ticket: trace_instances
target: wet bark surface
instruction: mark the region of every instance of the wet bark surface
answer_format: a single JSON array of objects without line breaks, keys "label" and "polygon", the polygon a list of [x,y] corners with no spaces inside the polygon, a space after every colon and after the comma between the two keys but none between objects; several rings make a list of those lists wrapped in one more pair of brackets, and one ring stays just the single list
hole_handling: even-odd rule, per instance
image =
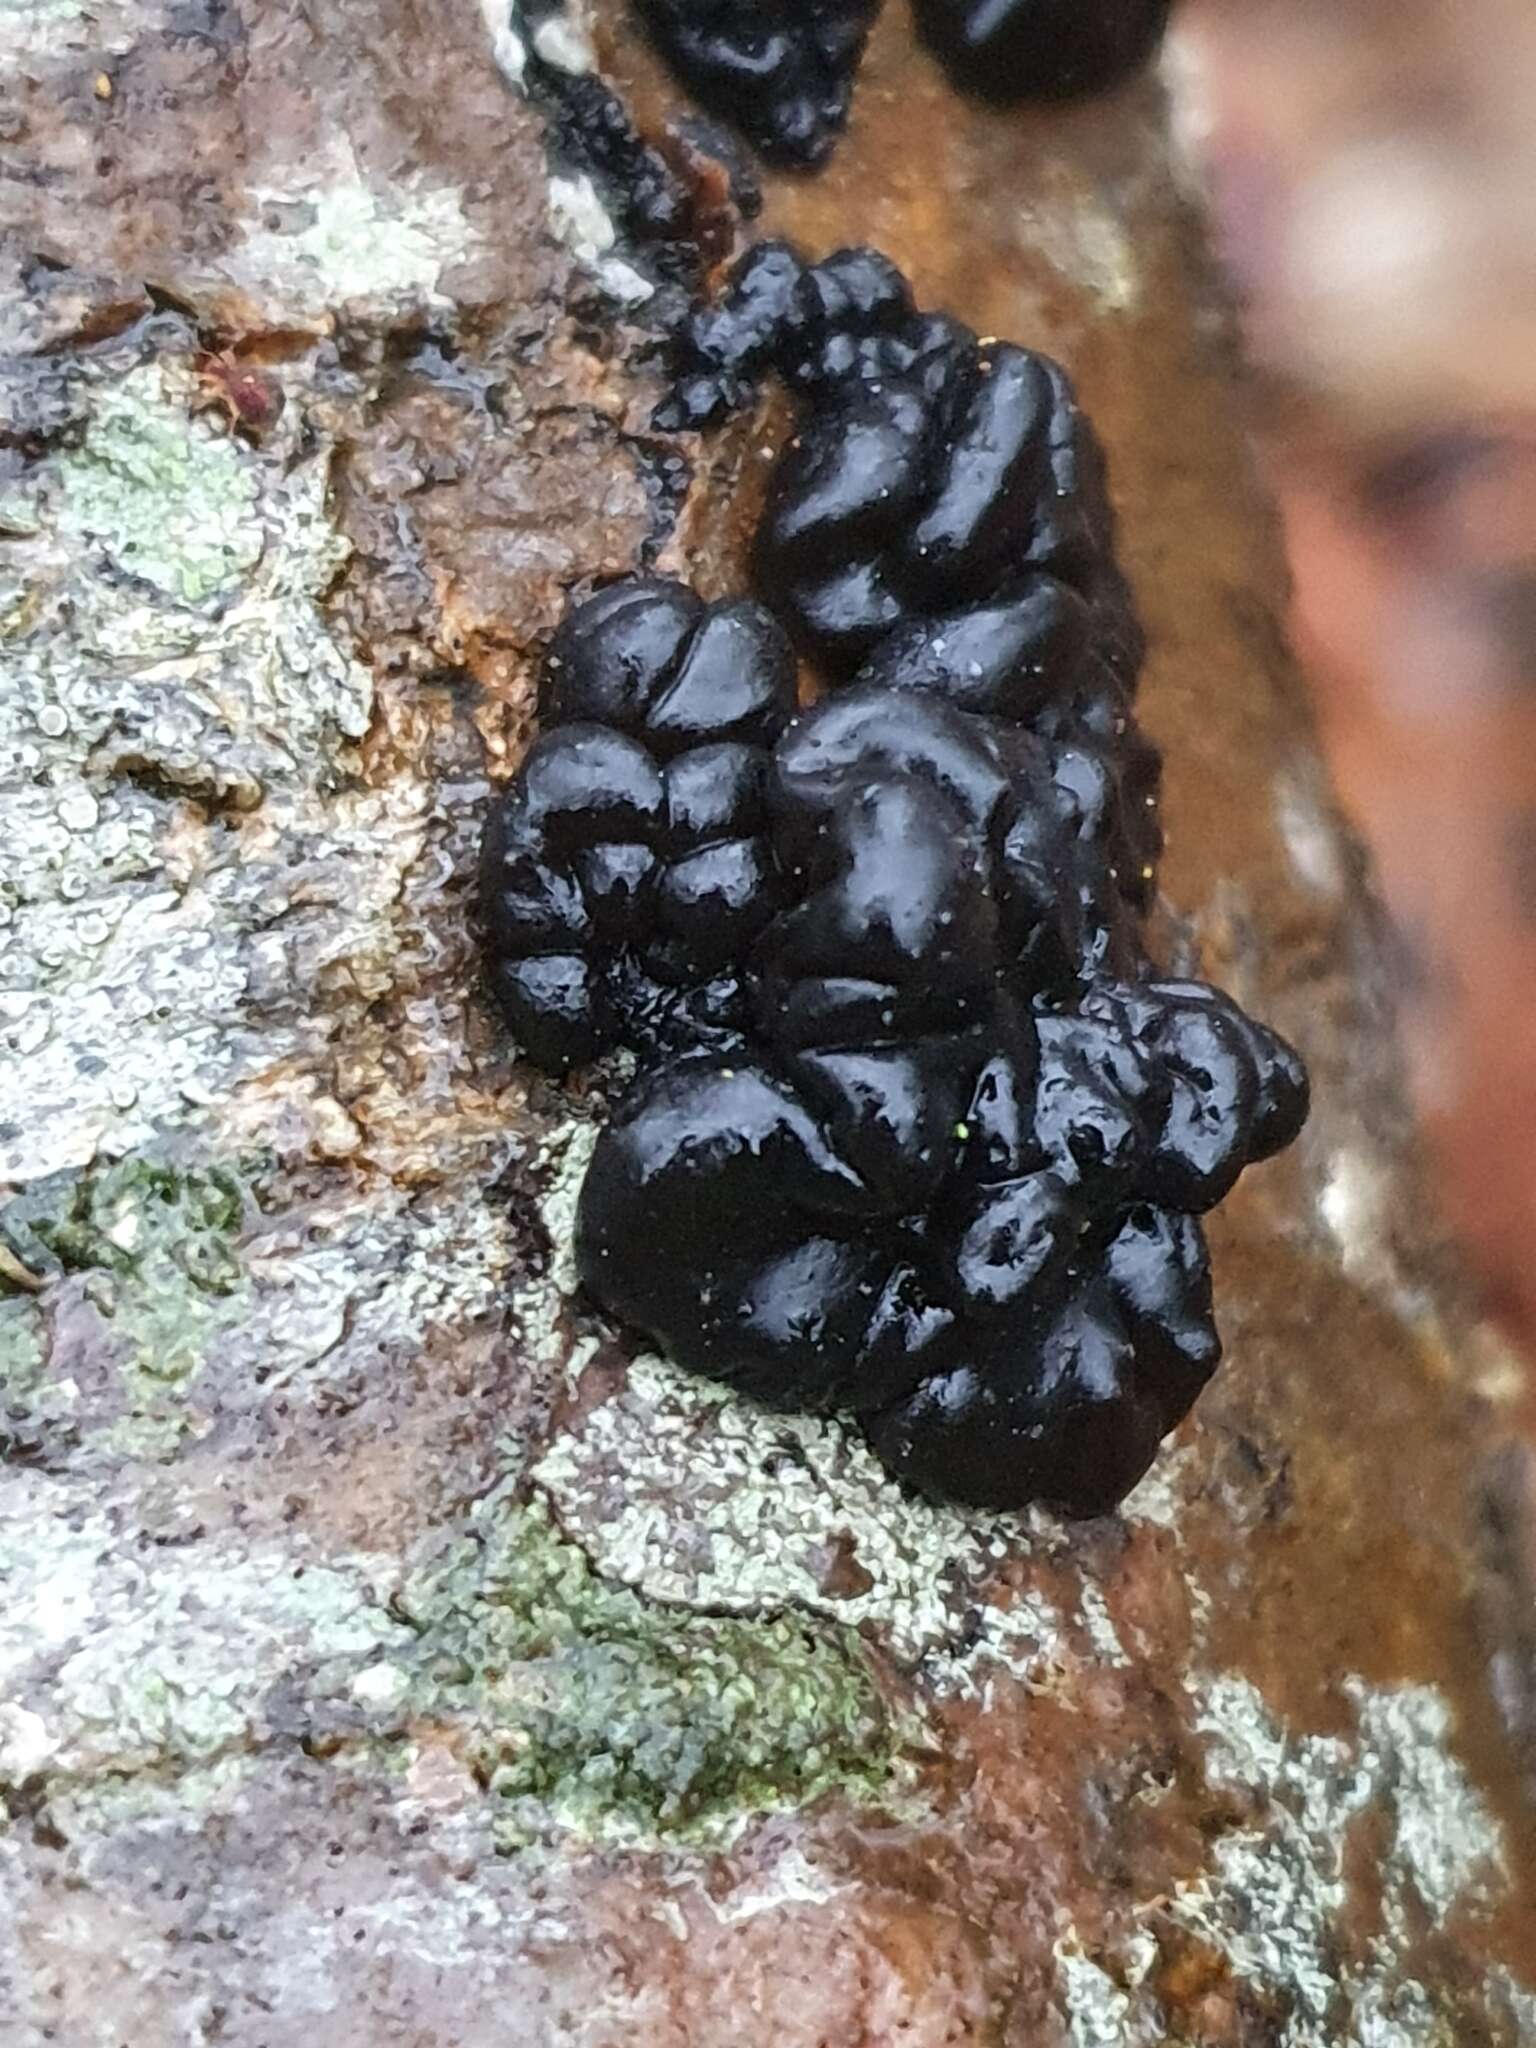
[{"label": "wet bark surface", "polygon": [[[1126,1510],[1094,1525],[958,1516],[903,1499],[839,1427],[758,1415],[636,1353],[571,1291],[570,1209],[604,1084],[563,1091],[517,1064],[477,987],[467,892],[480,816],[531,730],[536,656],[571,593],[647,559],[730,591],[782,419],[774,409],[706,444],[654,435],[654,306],[604,299],[538,114],[499,75],[481,10],[460,4],[112,6],[24,0],[0,49],[0,762],[8,823],[0,863],[0,1250],[0,2032],[21,2044],[367,2044],[1251,2044],[1534,2042],[1529,1632],[1500,1476],[1518,1375],[1469,1317],[1424,1189],[1399,1091],[1385,955],[1359,852],[1335,821],[1282,630],[1282,563],[1239,429],[1238,367],[1152,79],[1083,109],[1002,116],[958,101],[891,7],[876,30],[844,147],[815,181],[766,180],[765,226],[823,250],[873,239],[910,270],[923,299],[1067,361],[1108,444],[1126,559],[1153,642],[1143,715],[1168,757],[1162,944],[1305,1047],[1319,1106],[1297,1151],[1245,1179],[1212,1231],[1228,1365]],[[678,102],[624,21],[593,25],[600,63],[655,134]]]}]

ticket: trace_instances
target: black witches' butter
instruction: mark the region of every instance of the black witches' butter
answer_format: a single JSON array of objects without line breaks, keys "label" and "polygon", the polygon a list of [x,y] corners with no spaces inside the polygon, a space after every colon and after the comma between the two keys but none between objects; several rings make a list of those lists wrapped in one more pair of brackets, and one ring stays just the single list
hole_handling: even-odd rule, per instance
[{"label": "black witches' butter", "polygon": [[[1158,857],[1157,757],[1131,715],[1143,642],[1118,568],[1102,453],[1059,365],[915,310],[900,275],[867,250],[808,267],[781,245],[765,245],[679,339],[674,416],[718,418],[774,372],[800,397],[801,430],[779,460],[753,557],[759,600],[711,604],[663,578],[626,579],[574,609],[549,647],[542,733],[492,812],[483,846],[482,907],[492,985],[520,1045],[556,1072],[623,1045],[640,1070],[598,1141],[579,1200],[576,1255],[587,1291],[675,1360],[773,1406],[851,1412],[893,1474],[932,1495],[1003,1509],[1038,1500],[1077,1515],[1106,1511],[1137,1481],[1220,1358],[1201,1218],[1247,1167],[1291,1142],[1307,1113],[1307,1082],[1296,1054],[1213,987],[1157,977],[1140,936]],[[811,709],[798,708],[793,641],[833,688]]]}]

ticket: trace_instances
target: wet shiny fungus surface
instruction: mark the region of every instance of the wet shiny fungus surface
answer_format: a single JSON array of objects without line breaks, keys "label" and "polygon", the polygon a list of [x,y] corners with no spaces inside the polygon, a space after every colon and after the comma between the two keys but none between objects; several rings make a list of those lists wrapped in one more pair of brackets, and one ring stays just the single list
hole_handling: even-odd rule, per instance
[{"label": "wet shiny fungus surface", "polygon": [[[1141,939],[1157,859],[1157,758],[1131,714],[1142,643],[1114,554],[1102,452],[1058,364],[918,311],[894,267],[863,249],[808,267],[784,244],[764,244],[679,339],[671,423],[701,424],[745,403],[769,372],[799,396],[800,428],[775,470],[755,556],[759,601],[706,604],[677,582],[630,578],[576,607],[549,648],[542,733],[489,822],[482,904],[496,992],[520,1044],[557,1071],[623,1044],[640,1055],[640,1073],[598,1141],[579,1202],[577,1260],[588,1292],[677,1361],[771,1405],[852,1412],[891,1472],[925,1493],[998,1508],[1038,1499],[1073,1514],[1104,1512],[1136,1482],[1220,1358],[1200,1216],[1301,1127],[1308,1091],[1297,1056],[1214,987],[1158,977]],[[797,708],[791,638],[835,688],[810,709]]]},{"label": "wet shiny fungus surface", "polygon": [[1069,99],[1104,91],[1141,68],[1153,56],[1167,22],[1172,0],[913,0],[917,28],[959,87],[992,102]]},{"label": "wet shiny fungus surface", "polygon": [[879,0],[637,0],[639,14],[667,61],[697,99],[712,112],[735,123],[769,161],[806,166],[822,162],[846,123],[856,72]]},{"label": "wet shiny fungus surface", "polygon": [[[669,67],[704,108],[735,125],[770,162],[803,169],[824,163],[847,123],[859,66],[881,0],[635,0],[637,14]],[[1074,99],[1107,90],[1143,67],[1156,52],[1172,0],[912,0],[917,32],[943,66],[954,89],[997,104]]]}]

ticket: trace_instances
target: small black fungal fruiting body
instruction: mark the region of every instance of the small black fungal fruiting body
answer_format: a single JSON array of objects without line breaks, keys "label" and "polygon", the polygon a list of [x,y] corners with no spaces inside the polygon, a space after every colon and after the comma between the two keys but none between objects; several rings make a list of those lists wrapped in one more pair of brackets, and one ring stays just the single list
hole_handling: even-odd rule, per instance
[{"label": "small black fungal fruiting body", "polygon": [[769,161],[808,167],[823,162],[846,123],[854,79],[879,0],[637,0],[638,11],[668,62],[706,108],[737,126]]},{"label": "small black fungal fruiting body", "polygon": [[[925,1492],[998,1508],[1040,1499],[1071,1513],[1103,1512],[1125,1494],[1195,1398],[1220,1355],[1200,1218],[1247,1166],[1291,1141],[1306,1114],[1306,1076],[1292,1051],[1212,987],[1154,978],[1139,935],[1157,852],[1156,757],[1130,716],[1142,645],[1118,569],[1101,452],[1058,365],[915,310],[900,275],[867,250],[811,267],[767,244],[682,338],[675,417],[714,419],[775,368],[802,397],[803,425],[773,479],[754,564],[767,603],[710,605],[658,578],[616,584],[571,613],[548,654],[543,730],[486,832],[482,895],[494,986],[523,1046],[556,1070],[622,1043],[641,1054],[642,1072],[599,1139],[579,1201],[577,1262],[589,1292],[678,1361],[772,1404],[854,1412],[888,1469]],[[773,611],[839,689],[798,711],[791,649]]]},{"label": "small black fungal fruiting body", "polygon": [[1143,66],[1156,51],[1167,22],[1172,0],[913,0],[918,29],[960,88],[997,103],[1075,98],[1104,91]]},{"label": "small black fungal fruiting body", "polygon": [[[637,10],[669,65],[705,108],[736,125],[769,161],[806,168],[825,161],[847,121],[855,78],[880,0],[636,0]],[[1157,49],[1172,0],[912,0],[918,30],[960,89],[994,103],[1075,98],[1107,89],[1145,64]]]}]

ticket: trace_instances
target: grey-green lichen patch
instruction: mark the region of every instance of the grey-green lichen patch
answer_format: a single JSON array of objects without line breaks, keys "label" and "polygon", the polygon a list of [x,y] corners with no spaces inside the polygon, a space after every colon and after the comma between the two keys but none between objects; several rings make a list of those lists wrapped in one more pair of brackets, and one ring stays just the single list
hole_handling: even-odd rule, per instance
[{"label": "grey-green lichen patch", "polygon": [[0,0],[0,80],[12,66],[43,56],[90,49],[104,56],[127,50],[152,17],[144,0],[66,0]]},{"label": "grey-green lichen patch", "polygon": [[35,1455],[47,1441],[68,1428],[74,1401],[74,1389],[53,1383],[47,1371],[47,1332],[42,1306],[30,1291],[7,1291],[4,1270],[0,1267],[0,1455]]},{"label": "grey-green lichen patch", "polygon": [[1186,1442],[1164,1445],[1152,1468],[1122,1502],[1119,1511],[1122,1520],[1177,1531],[1188,1494],[1199,1481],[1199,1458],[1194,1446]]},{"label": "grey-green lichen patch", "polygon": [[[315,1393],[328,1378],[354,1372],[362,1361],[406,1355],[440,1329],[462,1330],[496,1311],[513,1248],[508,1217],[476,1183],[414,1193],[387,1184],[364,1193],[342,1179],[308,1203],[294,1224],[276,1216],[244,1248],[252,1293],[239,1324],[222,1346],[221,1357],[230,1372],[259,1376],[267,1398],[301,1387]],[[490,1182],[501,1164],[501,1148],[488,1149],[482,1173]]]},{"label": "grey-green lichen patch", "polygon": [[338,134],[326,152],[287,168],[282,184],[259,185],[251,191],[252,215],[204,284],[234,283],[275,323],[296,317],[323,318],[341,304],[355,313],[382,317],[420,305],[448,306],[443,276],[481,253],[483,238],[466,217],[462,195],[455,187],[427,182],[418,173],[375,182],[364,178],[347,138]]},{"label": "grey-green lichen patch", "polygon": [[[634,1359],[625,1391],[593,1410],[579,1429],[558,1439],[533,1468],[533,1482],[608,1573],[654,1598],[744,1613],[793,1604],[855,1623],[878,1624],[896,1654],[911,1661],[945,1646],[960,1630],[960,1614],[972,1586],[1007,1553],[1004,1530],[904,1496],[887,1479],[865,1446],[842,1425],[802,1415],[773,1415],[677,1372],[657,1356]],[[827,1591],[830,1545],[861,1573],[864,1590]],[[676,1482],[685,1470],[690,1482],[685,1495]]]},{"label": "grey-green lichen patch", "polygon": [[[1415,1923],[1439,1924],[1455,1910],[1485,1907],[1507,1875],[1499,1827],[1454,1754],[1452,1717],[1444,1699],[1429,1686],[1378,1688],[1353,1679],[1344,1688],[1356,1707],[1357,1730],[1350,1738],[1291,1733],[1274,1720],[1254,1686],[1240,1678],[1217,1675],[1196,1685],[1196,1728],[1207,1740],[1207,1772],[1214,1783],[1261,1795],[1270,1821],[1263,1829],[1231,1831],[1216,1843],[1214,1876],[1188,1889],[1175,1910],[1228,1945],[1247,1973],[1289,1986],[1302,2008],[1319,2021],[1326,2016],[1334,1980],[1335,1923],[1346,1903],[1344,1859],[1351,1824],[1373,1808],[1388,1822],[1388,1846],[1379,1866],[1384,1917],[1395,1946],[1405,1945]],[[1224,1926],[1221,1902],[1247,1893],[1282,1900],[1288,1908],[1266,1927]]]},{"label": "grey-green lichen patch", "polygon": [[[237,1808],[262,1770],[262,1752],[236,1735],[234,1746],[188,1761],[163,1757],[140,1767],[92,1767],[78,1774],[59,1768],[51,1755],[42,1773],[50,1822],[67,1838],[102,1846],[132,1835],[141,1826],[159,1832],[173,1828],[189,1830]],[[5,1779],[4,1759],[0,1751],[0,1807],[3,1803]]]},{"label": "grey-green lichen patch", "polygon": [[232,589],[260,558],[265,539],[255,513],[259,485],[233,439],[198,429],[184,409],[162,404],[158,372],[146,367],[98,393],[83,442],[60,457],[58,533],[88,558],[99,551],[109,566],[184,604],[196,606]]},{"label": "grey-green lichen patch", "polygon": [[525,1355],[541,1369],[561,1371],[573,1392],[583,1367],[597,1348],[595,1340],[572,1333],[567,1316],[568,1302],[579,1286],[575,1260],[575,1222],[580,1190],[598,1133],[598,1124],[566,1119],[544,1133],[524,1165],[527,1182],[539,1190],[537,1208],[547,1249],[547,1265],[512,1292],[508,1305],[509,1322]]},{"label": "grey-green lichen patch", "polygon": [[0,1181],[25,1182],[150,1142],[161,1129],[207,1121],[207,1107],[325,1033],[318,1012],[329,980],[367,1000],[379,985],[368,961],[388,958],[402,878],[421,847],[429,796],[409,774],[381,794],[356,786],[354,746],[369,724],[372,679],[334,635],[320,604],[347,556],[326,511],[328,451],[307,441],[292,406],[280,434],[259,450],[242,447],[215,421],[196,417],[197,381],[179,356],[144,361],[128,342],[73,372],[68,401],[80,440],[36,464],[37,532],[0,540],[0,796],[8,821],[0,869]]},{"label": "grey-green lichen patch", "polygon": [[[197,1292],[216,1298],[234,1293],[240,1270],[231,1242],[243,1217],[244,1191],[236,1176],[220,1168],[182,1169],[167,1162],[137,1157],[82,1175],[66,1175],[42,1184],[0,1208],[0,1229],[14,1250],[43,1272],[89,1272],[98,1269],[124,1283],[161,1278],[172,1269]],[[167,1356],[167,1373],[181,1370],[180,1358]]]},{"label": "grey-green lichen patch", "polygon": [[1499,1967],[1490,1973],[1488,1981],[1489,2002],[1502,2014],[1508,2017],[1514,2040],[1523,2048],[1536,2041],[1536,1991],[1518,1984],[1509,1971]]},{"label": "grey-green lichen patch", "polygon": [[77,20],[86,12],[82,0],[6,0],[0,11],[0,21],[4,21],[8,30],[20,36],[32,29],[42,31],[52,24]]},{"label": "grey-green lichen patch", "polygon": [[110,1510],[88,1508],[79,1483],[35,1471],[11,1470],[0,1481],[0,1695],[35,1718],[32,1752],[45,1748],[49,1775],[74,1778],[174,1771],[264,1739],[266,1702],[274,1687],[298,1683],[319,1698],[343,1693],[352,1675],[406,1636],[378,1602],[366,1563],[306,1558],[293,1547],[241,1551],[203,1542],[142,1545]]},{"label": "grey-green lichen patch", "polygon": [[1149,1937],[1134,1938],[1125,1956],[1117,1958],[1120,1982],[1092,1959],[1075,1937],[1064,1937],[1055,1945],[1054,1956],[1067,2024],[1068,2048],[1176,2048],[1155,2012],[1144,2009],[1138,2013],[1135,1995],[1158,1951]]},{"label": "grey-green lichen patch", "polygon": [[603,1836],[729,1837],[746,1816],[842,1790],[866,1801],[892,1797],[903,1779],[902,1753],[916,1731],[885,1704],[854,1632],[782,1616],[744,1620],[655,1607],[625,1587],[606,1583],[537,1505],[519,1507],[502,1488],[476,1505],[461,1534],[405,1585],[396,1609],[420,1633],[409,1685],[414,1714],[454,1726],[468,1760],[498,1805],[501,1839],[515,1842],[550,1822]]},{"label": "grey-green lichen patch", "polygon": [[[218,1416],[296,1400],[324,1403],[368,1376],[377,1384],[380,1360],[406,1361],[438,1332],[494,1318],[513,1253],[508,1217],[475,1183],[411,1192],[387,1184],[367,1194],[339,1174],[293,1213],[262,1213],[246,1165],[135,1154],[120,1162],[45,1179],[0,1208],[0,1442],[25,1455],[55,1459],[68,1451],[94,1465],[125,1458],[166,1459],[210,1429]],[[486,1153],[484,1179],[493,1180],[507,1148],[499,1143]],[[269,1183],[264,1164],[254,1185]]]},{"label": "grey-green lichen patch", "polygon": [[25,478],[0,478],[0,538],[21,538],[34,535],[41,526],[40,495],[35,483]]},{"label": "grey-green lichen patch", "polygon": [[44,1333],[41,1307],[30,1287],[18,1287],[6,1265],[0,1265],[0,1390],[29,1386],[41,1372],[45,1359]]},{"label": "grey-green lichen patch", "polygon": [[424,1752],[460,1758],[467,1796],[504,1847],[555,1831],[608,1840],[721,1842],[757,1813],[806,1803],[835,1792],[905,1811],[920,1723],[885,1699],[855,1633],[780,1616],[749,1621],[674,1613],[602,1581],[539,1507],[519,1506],[503,1484],[446,1529],[420,1539],[408,1559],[312,1553],[300,1542],[204,1535],[190,1508],[161,1521],[155,1543],[136,1540],[133,1520],[93,1502],[77,1476],[0,1468],[0,1798],[28,1786],[92,1834],[120,1826],[174,1785],[178,1813],[229,1786],[262,1748],[303,1734],[371,1784],[397,1780],[408,1804]]},{"label": "grey-green lichen patch", "polygon": [[[1472,2039],[1518,2048],[1530,2043],[1518,1988],[1499,1971],[1462,1989],[1418,1982],[1411,1967],[1416,1931],[1464,1915],[1474,1921],[1494,1908],[1509,1880],[1500,1828],[1454,1753],[1452,1717],[1443,1697],[1427,1686],[1378,1687],[1353,1679],[1344,1687],[1357,1716],[1351,1733],[1327,1736],[1285,1728],[1247,1679],[1210,1673],[1190,1683],[1208,1780],[1255,1817],[1215,1835],[1207,1868],[1137,1909],[1144,1926],[1105,1971],[1068,1940],[1057,1948],[1058,1969],[1075,2048],[1138,2048],[1170,2039],[1149,1976],[1158,1951],[1146,1932],[1168,1918],[1222,1955],[1239,1983],[1249,1985],[1278,2012],[1277,2048],[1451,2048]],[[1373,1827],[1383,1932],[1360,1935],[1346,1862],[1353,1832],[1368,1821]]]},{"label": "grey-green lichen patch", "polygon": [[[419,974],[445,963],[412,1015],[437,1060],[461,1029],[438,1002],[455,1003],[459,918],[423,919],[412,895],[424,870],[438,891],[478,792],[471,775],[444,790],[412,759],[370,787],[357,748],[373,716],[373,682],[324,604],[349,555],[328,511],[330,445],[309,414],[311,365],[301,357],[282,367],[289,403],[259,447],[243,443],[205,411],[189,334],[165,318],[57,371],[50,402],[60,438],[29,469],[32,530],[0,539],[0,795],[9,827],[0,851],[0,1181],[55,1201],[59,1190],[149,1159],[216,1177],[226,1161],[269,1149],[349,1161],[364,1138],[335,1092],[338,1053],[365,1088],[379,1076],[369,1008],[397,988],[404,956]],[[288,1219],[281,1185],[240,1248],[241,1275],[190,1273],[162,1245],[151,1265],[126,1276],[107,1258],[52,1278],[36,1304],[8,1314],[9,1375],[31,1449],[53,1455],[77,1427],[91,1453],[163,1454],[216,1420],[301,1391],[346,1400],[368,1366],[491,1313],[511,1255],[506,1218],[485,1195],[507,1158],[508,1136],[489,1120],[467,1137],[449,1132],[412,1187],[338,1168],[307,1176],[300,1213]],[[82,1329],[112,1382],[74,1383]]]},{"label": "grey-green lichen patch", "polygon": [[[110,1356],[117,1385],[106,1447],[151,1456],[172,1450],[190,1421],[184,1395],[218,1337],[240,1319],[250,1294],[235,1243],[246,1217],[248,1195],[232,1170],[136,1156],[99,1169],[55,1175],[0,1207],[0,1240],[15,1261],[14,1272],[54,1283],[78,1275],[72,1310],[101,1330],[100,1348]],[[0,1371],[14,1430],[20,1415],[41,1437],[69,1419],[76,1403],[72,1386],[43,1372],[41,1354],[35,1366]],[[29,1298],[22,1309],[37,1318],[29,1338],[41,1343],[41,1308]],[[18,1283],[0,1271],[0,1293]]]}]

